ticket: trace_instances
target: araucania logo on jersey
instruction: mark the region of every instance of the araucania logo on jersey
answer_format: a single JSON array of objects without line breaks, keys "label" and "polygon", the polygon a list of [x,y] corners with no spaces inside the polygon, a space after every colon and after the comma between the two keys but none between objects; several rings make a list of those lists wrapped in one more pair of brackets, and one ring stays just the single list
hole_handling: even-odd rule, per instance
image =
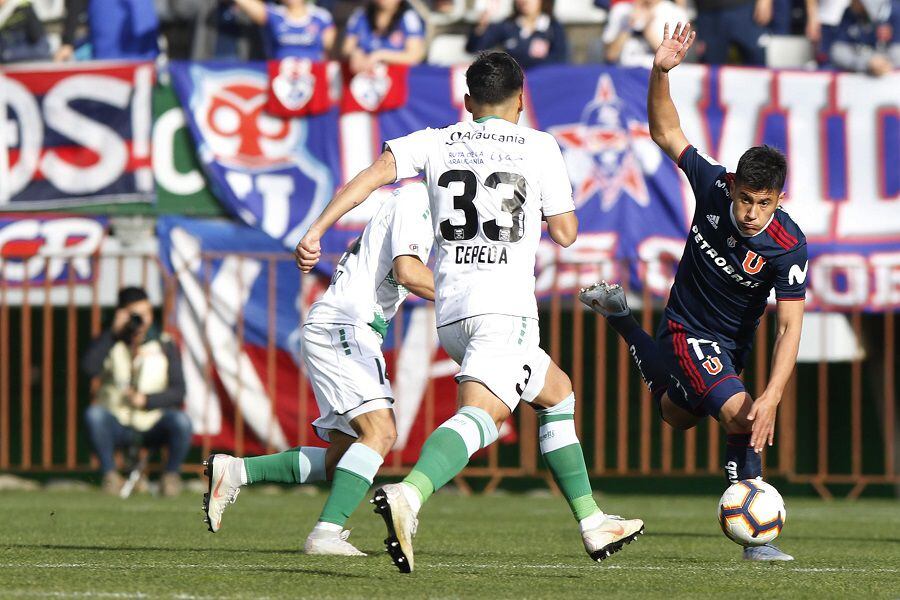
[{"label": "araucania logo on jersey", "polygon": [[492,132],[476,131],[472,132],[468,131],[464,132],[459,131],[455,131],[450,135],[450,139],[445,145],[451,145],[456,143],[483,140],[488,141],[494,141],[504,143],[510,143],[525,144],[525,137],[516,135],[506,135]]}]

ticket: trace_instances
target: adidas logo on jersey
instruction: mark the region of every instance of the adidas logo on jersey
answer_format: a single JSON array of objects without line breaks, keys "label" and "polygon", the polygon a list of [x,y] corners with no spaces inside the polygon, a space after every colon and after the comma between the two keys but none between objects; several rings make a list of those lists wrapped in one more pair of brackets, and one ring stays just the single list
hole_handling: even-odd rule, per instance
[{"label": "adidas logo on jersey", "polygon": [[707,215],[707,218],[709,222],[710,222],[714,229],[718,228],[719,219],[719,215]]}]

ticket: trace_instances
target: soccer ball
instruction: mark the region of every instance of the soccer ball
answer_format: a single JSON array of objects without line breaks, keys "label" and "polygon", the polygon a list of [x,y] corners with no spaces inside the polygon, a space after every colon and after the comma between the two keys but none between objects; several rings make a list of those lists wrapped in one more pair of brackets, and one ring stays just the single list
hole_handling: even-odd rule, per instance
[{"label": "soccer ball", "polygon": [[786,511],[783,499],[774,487],[758,478],[743,480],[730,486],[719,500],[718,517],[722,530],[729,539],[743,546],[760,546],[774,541],[780,533],[786,521]]}]

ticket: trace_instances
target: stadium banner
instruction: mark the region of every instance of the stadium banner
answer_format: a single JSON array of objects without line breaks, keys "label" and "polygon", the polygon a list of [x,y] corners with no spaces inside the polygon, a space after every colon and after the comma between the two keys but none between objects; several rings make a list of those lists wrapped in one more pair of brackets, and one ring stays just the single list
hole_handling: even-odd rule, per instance
[{"label": "stadium banner", "polygon": [[[212,447],[235,449],[235,413],[239,411],[245,424],[244,442],[247,453],[263,453],[269,443],[280,451],[298,443],[301,427],[305,427],[319,414],[311,388],[307,385],[304,423],[300,423],[299,385],[300,359],[298,354],[302,317],[328,284],[328,278],[320,275],[302,276],[290,258],[270,263],[268,257],[285,253],[281,244],[256,228],[229,222],[178,217],[161,217],[157,225],[162,263],[177,281],[174,329],[180,337],[187,392],[187,410],[198,436],[210,435]],[[401,334],[389,329],[383,347],[394,392],[398,434],[397,448],[404,462],[414,461],[427,434],[424,400],[430,389],[435,401],[432,427],[450,417],[455,409],[455,363],[439,349],[431,305],[418,304],[400,312]],[[320,443],[309,428],[306,443]],[[514,441],[513,429],[505,429],[507,441]],[[269,339],[274,344],[274,356],[269,355]],[[274,307],[274,319],[270,322],[270,307]],[[274,365],[274,375],[270,380],[270,365]]]},{"label": "stadium banner", "polygon": [[[682,65],[671,77],[672,91],[687,138],[732,171],[746,148],[766,142],[787,152],[789,172],[784,206],[807,234],[810,255],[808,306],[881,311],[900,304],[900,168],[900,72],[878,79],[856,74]],[[566,294],[599,279],[624,282],[637,291],[645,284],[655,298],[667,295],[694,210],[694,198],[684,176],[650,139],[646,112],[647,70],[636,68],[558,65],[529,71],[522,124],[552,132],[561,147],[573,185],[581,228],[577,243],[563,250],[545,239],[538,252],[537,293],[548,294],[555,286]],[[175,88],[187,111],[203,163],[230,211],[284,243],[290,250],[330,197],[335,185],[345,182],[376,159],[384,141],[426,127],[440,127],[466,118],[464,68],[414,67],[408,73],[409,96],[402,108],[378,113],[361,112],[273,122],[259,108],[265,103],[266,64],[172,66]],[[323,243],[324,251],[339,255],[375,209],[367,203],[351,213]]]},{"label": "stadium banner", "polygon": [[93,258],[100,250],[108,225],[106,218],[46,214],[36,215],[30,214],[0,213],[0,274],[6,286],[41,285],[47,282],[51,285],[66,285],[71,281],[75,283],[92,283],[97,275]]},{"label": "stadium banner", "polygon": [[151,202],[154,198],[154,184],[151,166],[151,99],[155,70],[152,63],[96,62],[62,66],[58,64],[5,66],[0,71],[0,122],[0,157],[0,208],[14,210],[60,208],[95,203],[126,202]]},{"label": "stadium banner", "polygon": [[163,212],[177,212],[181,214],[192,214],[199,210],[207,212],[218,203],[207,182],[196,153],[191,135],[187,128],[187,123],[182,106],[170,85],[157,85],[153,92],[152,166],[156,188],[157,206]]}]

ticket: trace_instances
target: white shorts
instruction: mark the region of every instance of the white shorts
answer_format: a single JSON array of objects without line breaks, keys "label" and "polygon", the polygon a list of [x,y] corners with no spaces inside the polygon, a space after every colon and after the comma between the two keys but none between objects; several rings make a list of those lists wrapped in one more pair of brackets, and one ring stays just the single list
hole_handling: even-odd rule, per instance
[{"label": "white shorts", "polygon": [[370,328],[350,325],[310,323],[303,326],[300,353],[313,389],[320,415],[312,424],[318,434],[324,441],[329,441],[329,431],[336,430],[357,437],[349,422],[358,416],[377,409],[392,408],[393,398],[391,387],[386,374],[386,364],[381,349],[381,338]]},{"label": "white shorts", "polygon": [[456,379],[459,383],[469,380],[477,381],[483,384],[512,410],[522,401],[530,402],[542,391],[551,359],[539,345],[539,328],[537,319],[496,314],[486,314],[463,319],[438,328],[438,334],[442,347],[462,367]]}]

